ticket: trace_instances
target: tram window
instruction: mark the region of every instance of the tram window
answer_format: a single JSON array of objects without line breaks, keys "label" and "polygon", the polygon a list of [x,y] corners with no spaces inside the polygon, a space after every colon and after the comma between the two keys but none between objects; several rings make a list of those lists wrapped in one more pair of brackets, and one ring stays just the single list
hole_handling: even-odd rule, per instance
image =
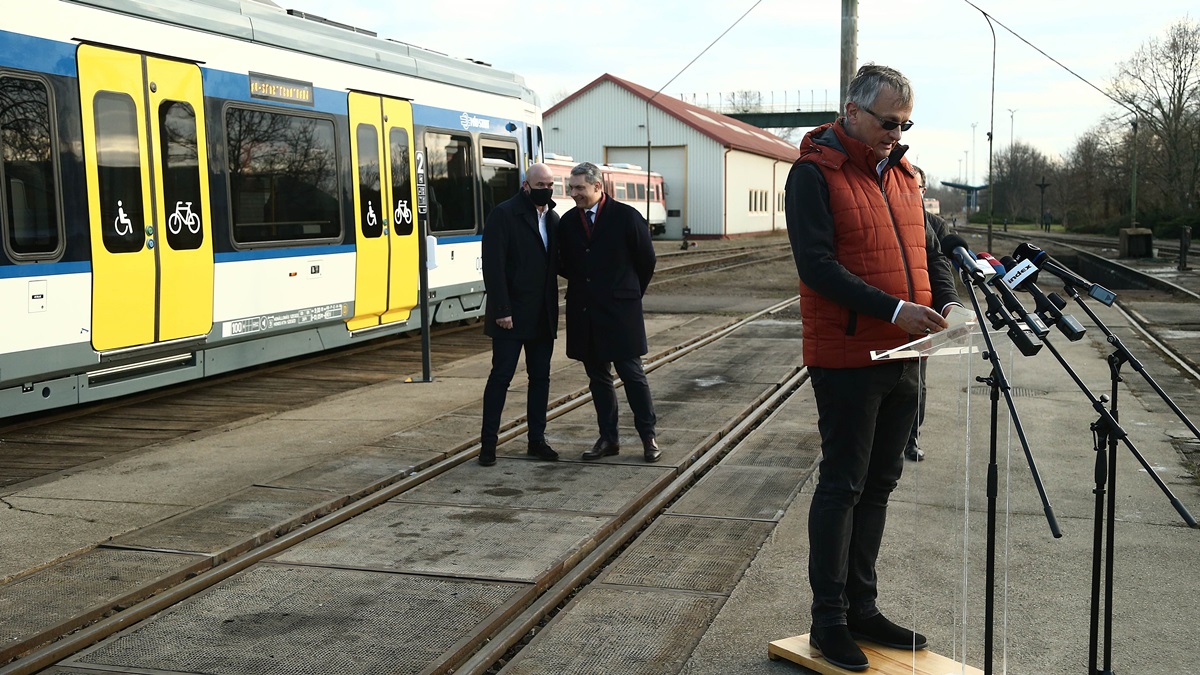
[{"label": "tram window", "polygon": [[399,236],[410,235],[413,231],[412,182],[410,164],[410,145],[407,130],[400,128],[392,128],[389,133],[391,149],[391,173],[393,206],[393,223],[394,233]]},{"label": "tram window", "polygon": [[341,230],[334,123],[327,119],[253,109],[230,108],[225,116],[234,241],[241,244],[339,238]]},{"label": "tram window", "polygon": [[517,150],[515,146],[500,147],[485,144],[482,148],[483,160],[481,170],[481,176],[483,188],[483,216],[485,222],[492,209],[497,205],[515,195],[520,185],[519,169],[516,164]]},{"label": "tram window", "polygon": [[3,180],[3,220],[6,245],[15,258],[44,257],[57,251],[60,244],[59,221],[56,192],[51,110],[48,90],[43,82],[26,78],[0,77],[0,150],[2,157],[0,176]]},{"label": "tram window", "polygon": [[177,101],[164,101],[159,108],[159,128],[161,137],[164,192],[164,204],[167,212],[166,231],[167,242],[172,249],[179,250],[198,249],[203,242],[204,232],[203,224],[205,215],[201,198],[197,126],[195,111],[189,103]]},{"label": "tram window", "polygon": [[476,183],[471,138],[465,135],[426,132],[425,137],[430,227],[431,232],[475,231],[475,195]]},{"label": "tram window", "polygon": [[627,199],[626,184],[624,183],[615,183],[615,192],[614,197],[619,200]]},{"label": "tram window", "polygon": [[636,183],[637,198],[640,200],[644,200],[647,198],[646,191],[646,184]]},{"label": "tram window", "polygon": [[653,201],[659,199],[656,195],[656,188],[654,184],[651,184],[648,188],[648,198]]},{"label": "tram window", "polygon": [[359,196],[360,210],[359,216],[363,236],[369,238],[379,238],[383,231],[381,197],[379,138],[377,128],[368,124],[359,124],[356,131],[356,139],[358,155]]},{"label": "tram window", "polygon": [[553,194],[554,197],[565,197],[566,195],[565,178],[561,176],[554,177]]},{"label": "tram window", "polygon": [[141,153],[138,135],[136,107],[132,98],[128,94],[112,92],[98,92],[94,100],[94,105],[99,196],[103,244],[110,253],[140,252],[145,244],[145,220],[143,208]]}]

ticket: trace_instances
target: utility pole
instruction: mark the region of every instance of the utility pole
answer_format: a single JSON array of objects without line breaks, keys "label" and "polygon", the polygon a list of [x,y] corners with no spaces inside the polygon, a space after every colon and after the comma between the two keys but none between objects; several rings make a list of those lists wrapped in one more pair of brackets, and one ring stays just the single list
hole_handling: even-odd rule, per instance
[{"label": "utility pole", "polygon": [[1015,131],[1015,120],[1014,116],[1017,109],[1008,109],[1008,112],[1010,112],[1010,158],[1012,153],[1012,148],[1014,141]]},{"label": "utility pole", "polygon": [[1044,201],[1044,197],[1045,189],[1051,185],[1045,181],[1045,177],[1043,175],[1040,183],[1035,184],[1040,190],[1041,195],[1039,211],[1039,224],[1041,225],[1041,229],[1047,232],[1049,231],[1050,227],[1045,216]]},{"label": "utility pole", "polygon": [[840,103],[839,115],[845,110],[846,98],[849,85],[857,71],[857,10],[858,0],[842,0],[841,80]]}]

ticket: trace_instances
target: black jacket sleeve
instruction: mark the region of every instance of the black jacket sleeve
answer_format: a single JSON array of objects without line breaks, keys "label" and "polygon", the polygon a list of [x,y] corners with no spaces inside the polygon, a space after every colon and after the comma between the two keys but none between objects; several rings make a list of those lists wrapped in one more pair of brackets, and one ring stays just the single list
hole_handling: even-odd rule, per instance
[{"label": "black jacket sleeve", "polygon": [[951,262],[942,252],[940,243],[949,233],[948,223],[938,216],[926,211],[925,216],[926,231],[927,261],[933,301],[933,309],[941,312],[946,305],[952,303],[963,304],[957,293],[953,268]]},{"label": "black jacket sleeve", "polygon": [[799,277],[808,287],[825,297],[856,312],[890,322],[901,299],[868,284],[845,268],[836,258],[833,216],[829,206],[828,186],[819,168],[809,162],[799,162],[793,165],[786,183],[785,209],[788,234]]}]

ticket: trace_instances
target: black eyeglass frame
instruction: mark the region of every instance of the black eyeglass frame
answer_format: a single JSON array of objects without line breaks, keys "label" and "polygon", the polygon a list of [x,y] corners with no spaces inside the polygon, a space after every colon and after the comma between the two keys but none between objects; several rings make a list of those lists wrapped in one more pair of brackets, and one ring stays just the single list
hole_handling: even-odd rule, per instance
[{"label": "black eyeglass frame", "polygon": [[884,130],[889,131],[893,130],[899,127],[902,132],[908,132],[912,127],[914,123],[911,119],[903,123],[885,119],[870,109],[865,106],[858,106],[870,114],[878,120]]}]

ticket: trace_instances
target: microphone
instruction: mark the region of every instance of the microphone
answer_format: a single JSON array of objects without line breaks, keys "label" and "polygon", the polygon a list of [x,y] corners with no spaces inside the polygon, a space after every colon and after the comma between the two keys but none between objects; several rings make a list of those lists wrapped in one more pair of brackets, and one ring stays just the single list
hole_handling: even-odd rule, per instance
[{"label": "microphone", "polygon": [[1061,311],[1061,306],[1053,300],[1063,301],[1056,296],[1048,297],[1035,283],[1039,269],[1029,260],[1018,262],[1009,256],[1003,256],[1000,261],[1010,269],[1003,278],[1004,283],[1011,289],[1030,293],[1035,301],[1035,311],[1045,323],[1054,325],[1071,341],[1077,341],[1085,335],[1086,329],[1072,316]]},{"label": "microphone", "polygon": [[988,282],[998,290],[1006,308],[1011,312],[1019,316],[1035,335],[1040,338],[1048,334],[1049,330],[1036,314],[1027,311],[1013,293],[1009,286],[1004,283],[1004,277],[1006,273],[1005,266],[988,253],[980,252],[977,256],[991,265],[996,271],[996,275]]},{"label": "microphone", "polygon": [[995,274],[995,270],[989,265],[977,258],[976,254],[970,251],[965,240],[959,235],[951,234],[941,239],[941,247],[944,255],[949,258],[962,273],[970,277],[973,283],[978,285],[992,278]]},{"label": "microphone", "polygon": [[[1008,328],[1007,334],[1024,356],[1033,356],[1041,349],[1042,343],[1039,338],[1024,331],[1008,311],[997,294],[991,290],[986,282],[988,278],[979,265],[992,266],[980,260],[969,249],[965,240],[959,235],[951,234],[941,240],[942,251],[959,268],[965,280],[969,279],[972,284],[979,287],[986,299],[988,309],[982,314],[990,320],[993,330],[1004,326]],[[980,311],[976,305],[976,312]]]},{"label": "microphone", "polygon": [[1018,245],[1012,257],[1018,261],[1028,260],[1041,269],[1049,272],[1060,278],[1069,287],[1077,287],[1085,290],[1089,296],[1099,301],[1107,306],[1111,306],[1117,297],[1115,293],[1098,284],[1091,283],[1073,272],[1053,259],[1045,251],[1034,245],[1026,242]]}]

